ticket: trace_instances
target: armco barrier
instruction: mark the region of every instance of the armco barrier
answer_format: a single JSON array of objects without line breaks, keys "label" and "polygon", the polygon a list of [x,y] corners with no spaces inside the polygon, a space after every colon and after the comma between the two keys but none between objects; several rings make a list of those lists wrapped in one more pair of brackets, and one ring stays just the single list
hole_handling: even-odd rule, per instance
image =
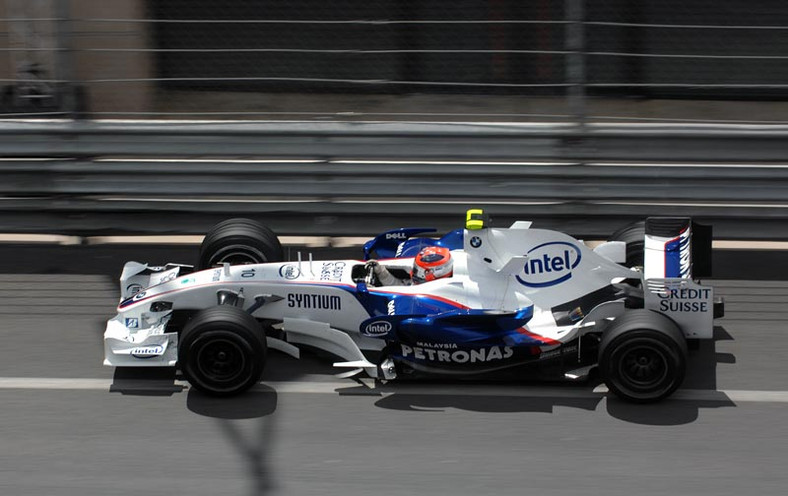
[{"label": "armco barrier", "polygon": [[542,226],[563,229],[580,236],[603,236],[624,223],[650,215],[689,215],[714,223],[717,237],[749,239],[784,239],[788,208],[788,126],[696,125],[589,125],[584,128],[557,124],[483,124],[256,122],[241,123],[93,122],[0,122],[0,196],[0,230],[7,232],[45,232],[70,234],[200,232],[215,221],[237,214],[261,219],[282,234],[362,235],[401,225],[433,226],[445,231],[460,225],[465,208],[483,206],[501,226],[515,219],[532,219]]}]

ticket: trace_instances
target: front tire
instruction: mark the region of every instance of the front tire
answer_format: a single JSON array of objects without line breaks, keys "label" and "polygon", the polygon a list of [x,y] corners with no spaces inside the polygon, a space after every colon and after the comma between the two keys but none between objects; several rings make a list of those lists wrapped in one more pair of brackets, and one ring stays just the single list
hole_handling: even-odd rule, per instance
[{"label": "front tire", "polygon": [[267,350],[264,332],[254,317],[239,308],[230,306],[217,306],[200,311],[187,323],[181,333],[178,352],[178,362],[185,377],[193,387],[207,394],[215,396],[229,396],[239,394],[247,390],[259,381],[265,365]]},{"label": "front tire", "polygon": [[276,235],[267,227],[251,219],[236,218],[226,220],[213,227],[206,235],[201,245],[199,258],[197,266],[199,271],[226,263],[236,265],[253,264],[282,261],[284,257],[283,249]]},{"label": "front tire", "polygon": [[675,323],[665,316],[649,310],[638,309],[629,311],[614,321],[603,336],[600,346],[599,368],[600,374],[610,391],[625,400],[637,403],[647,403],[659,401],[671,395],[682,383],[685,375],[687,355],[687,346],[685,337]]}]

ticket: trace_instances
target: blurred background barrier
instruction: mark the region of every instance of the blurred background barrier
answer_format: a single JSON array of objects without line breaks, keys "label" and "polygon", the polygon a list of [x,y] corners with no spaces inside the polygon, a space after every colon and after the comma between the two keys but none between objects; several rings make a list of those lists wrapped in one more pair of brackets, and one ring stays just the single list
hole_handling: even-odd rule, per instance
[{"label": "blurred background barrier", "polygon": [[788,13],[783,0],[604,0],[454,0],[295,0],[286,2],[259,0],[0,0],[0,81],[3,85],[0,102],[0,230],[13,232],[104,233],[197,233],[228,215],[254,215],[284,234],[365,235],[393,226],[421,224],[447,230],[459,226],[465,207],[484,206],[502,225],[514,219],[529,219],[582,236],[603,236],[626,222],[650,215],[692,215],[714,223],[719,237],[746,239],[785,239],[788,105]]},{"label": "blurred background barrier", "polygon": [[788,126],[697,125],[693,126],[588,124],[581,129],[573,125],[382,123],[167,123],[30,122],[0,124],[3,181],[0,185],[0,229],[7,231],[47,230],[66,234],[202,232],[215,221],[237,214],[262,219],[282,234],[363,235],[406,224],[433,226],[445,231],[460,226],[465,208],[484,207],[502,225],[517,219],[530,219],[583,236],[605,236],[625,223],[651,215],[690,215],[714,223],[719,237],[749,239],[783,239],[788,212],[788,162]]}]

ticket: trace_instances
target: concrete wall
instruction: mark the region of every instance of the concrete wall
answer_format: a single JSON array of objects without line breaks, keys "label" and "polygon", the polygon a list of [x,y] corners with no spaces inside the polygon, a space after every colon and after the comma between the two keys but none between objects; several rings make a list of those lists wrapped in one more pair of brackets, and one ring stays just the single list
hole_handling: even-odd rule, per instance
[{"label": "concrete wall", "polygon": [[[487,83],[556,85],[565,81],[565,57],[559,54],[510,53],[514,50],[563,50],[564,25],[409,24],[379,25],[311,24],[300,25],[207,23],[201,24],[132,22],[155,18],[192,19],[424,19],[564,19],[563,2],[544,0],[525,2],[498,0],[445,2],[438,0],[301,0],[294,2],[267,0],[0,0],[0,79],[15,80],[21,66],[32,61],[42,69],[42,78],[72,82],[83,90],[88,112],[97,117],[145,117],[147,112],[259,112],[259,116],[306,112],[423,112],[426,98],[430,113],[472,112],[484,102],[490,102],[477,113],[499,114],[512,113],[563,114],[565,87],[536,88],[483,86]],[[772,59],[644,57],[589,55],[586,59],[589,83],[632,86],[589,87],[588,95],[607,98],[605,109],[626,106],[619,114],[627,117],[650,111],[624,97],[674,98],[690,100],[753,99],[786,101],[788,89],[781,87],[788,79],[788,37],[785,30],[681,29],[659,27],[665,24],[788,26],[788,13],[783,0],[759,0],[757,10],[746,0],[714,0],[643,2],[628,0],[585,0],[588,21],[608,21],[617,25],[589,25],[586,30],[587,52],[663,54],[766,55]],[[292,48],[350,50],[337,54],[249,52],[248,48]],[[438,86],[390,84],[386,81],[436,81],[472,83],[468,86]],[[229,49],[221,52],[147,52],[152,48]],[[501,53],[426,53],[431,49],[497,50]],[[675,104],[668,113],[674,117],[695,118],[699,108],[676,115],[676,109],[690,104]],[[358,48],[408,50],[400,53],[356,53]],[[698,88],[699,84],[755,85],[743,88]],[[14,21],[4,19],[70,19],[69,21]],[[715,111],[696,118],[732,117]],[[716,107],[734,110],[734,102],[721,101]],[[211,77],[215,80],[184,82],[176,79]],[[558,103],[544,108],[546,96]],[[679,87],[641,86],[680,83]],[[357,84],[357,80],[381,81],[375,84]],[[740,118],[758,119],[747,111]],[[625,23],[655,25],[634,27]]]},{"label": "concrete wall", "polygon": [[56,28],[54,21],[32,21],[28,19],[42,19],[54,17],[54,5],[56,0],[7,0],[0,3],[0,47],[9,48],[0,53],[0,79],[16,79],[18,70],[22,64],[36,63],[46,72],[49,78],[54,78],[55,70],[55,51],[46,49],[57,47]]},{"label": "concrete wall", "polygon": [[[148,112],[153,110],[155,86],[152,82],[138,80],[153,78],[153,58],[149,52],[110,52],[88,51],[93,48],[136,49],[146,49],[151,47],[148,24],[139,22],[117,22],[75,21],[72,25],[71,40],[74,59],[75,81],[136,79],[132,82],[94,82],[84,85],[87,92],[89,111],[98,114],[102,112]],[[71,19],[146,19],[145,0],[71,0]]]},{"label": "concrete wall", "polygon": [[[0,45],[11,49],[0,53],[0,79],[17,79],[18,69],[21,64],[33,62],[43,69],[45,78],[69,82],[83,87],[88,110],[99,115],[103,112],[144,112],[153,110],[154,96],[154,84],[139,80],[153,77],[153,59],[149,52],[94,51],[98,49],[146,49],[150,47],[149,25],[139,22],[97,22],[88,19],[145,19],[145,0],[6,0],[0,3],[0,19],[11,19],[7,21],[0,20]],[[12,19],[51,19],[65,17],[72,21],[58,24],[54,21],[13,21]],[[133,82],[101,82],[101,80],[135,79]]]}]

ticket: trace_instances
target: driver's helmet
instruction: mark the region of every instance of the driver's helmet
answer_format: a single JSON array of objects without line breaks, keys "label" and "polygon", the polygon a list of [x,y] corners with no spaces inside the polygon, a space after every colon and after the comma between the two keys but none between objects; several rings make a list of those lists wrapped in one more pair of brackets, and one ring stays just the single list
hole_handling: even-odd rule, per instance
[{"label": "driver's helmet", "polygon": [[451,258],[450,250],[446,247],[430,246],[422,249],[415,258],[411,276],[414,284],[418,284],[446,277],[451,276],[453,271],[453,262]]}]

